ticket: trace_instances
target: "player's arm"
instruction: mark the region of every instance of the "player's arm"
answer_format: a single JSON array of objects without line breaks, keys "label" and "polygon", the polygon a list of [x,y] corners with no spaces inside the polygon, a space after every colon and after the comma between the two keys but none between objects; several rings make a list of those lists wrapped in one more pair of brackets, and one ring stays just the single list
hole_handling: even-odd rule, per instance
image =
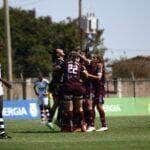
[{"label": "player's arm", "polygon": [[1,78],[0,77],[0,81],[8,88],[12,88],[12,85],[7,81]]},{"label": "player's arm", "polygon": [[85,73],[87,77],[92,79],[99,80],[101,79],[102,75],[102,65],[101,67],[99,64],[98,69],[97,75],[95,75],[91,74],[86,71]]},{"label": "player's arm", "polygon": [[57,71],[61,69],[62,68],[58,65],[54,64],[53,67],[53,71]]},{"label": "player's arm", "polygon": [[59,71],[61,68],[62,70],[62,68],[64,64],[63,62],[60,64],[56,62],[56,63],[53,64],[53,71]]},{"label": "player's arm", "polygon": [[78,55],[86,64],[90,64],[91,62],[91,60],[85,57],[87,56],[79,54]]},{"label": "player's arm", "polygon": [[102,76],[102,73],[98,73],[97,75],[94,75],[87,73],[87,77],[90,78],[97,80],[100,80]]},{"label": "player's arm", "polygon": [[33,89],[34,87],[34,91],[37,96],[39,96],[39,94],[38,94],[36,85],[35,83]]},{"label": "player's arm", "polygon": [[46,84],[45,91],[45,96],[48,96],[49,90],[49,84],[50,84],[48,80],[46,80]]}]

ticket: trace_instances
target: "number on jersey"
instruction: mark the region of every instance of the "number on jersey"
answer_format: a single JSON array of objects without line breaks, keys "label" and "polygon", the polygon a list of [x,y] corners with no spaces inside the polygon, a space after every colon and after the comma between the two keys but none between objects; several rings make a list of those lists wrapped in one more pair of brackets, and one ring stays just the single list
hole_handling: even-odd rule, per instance
[{"label": "number on jersey", "polygon": [[78,66],[76,64],[72,65],[74,64],[68,64],[68,72],[69,74],[73,74],[76,75],[78,70]]}]

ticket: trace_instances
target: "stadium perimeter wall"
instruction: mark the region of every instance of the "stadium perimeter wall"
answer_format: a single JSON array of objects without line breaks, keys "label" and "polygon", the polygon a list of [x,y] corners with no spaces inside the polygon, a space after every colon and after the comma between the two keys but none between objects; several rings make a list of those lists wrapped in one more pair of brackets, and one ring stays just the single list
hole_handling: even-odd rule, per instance
[{"label": "stadium perimeter wall", "polygon": [[[105,85],[106,89],[107,92],[106,97],[120,97],[118,98],[127,97],[150,97],[150,80],[146,79],[134,80],[116,79],[118,80],[107,80]],[[18,81],[13,82],[13,87],[12,91],[13,95],[13,99],[33,99],[37,98],[35,94],[33,89],[34,83],[36,79],[32,79],[30,78],[23,81],[20,79],[16,80]],[[7,91],[5,88],[5,99],[7,99]]]},{"label": "stadium perimeter wall", "polygon": [[[104,106],[104,108],[106,112],[106,116],[131,116],[150,115],[150,98],[106,98]],[[11,119],[39,119],[40,117],[40,111],[38,105],[37,100],[15,100],[13,101],[4,101],[4,105],[3,114],[4,118]],[[49,101],[52,102],[52,99]],[[97,114],[98,116],[98,113]]]}]

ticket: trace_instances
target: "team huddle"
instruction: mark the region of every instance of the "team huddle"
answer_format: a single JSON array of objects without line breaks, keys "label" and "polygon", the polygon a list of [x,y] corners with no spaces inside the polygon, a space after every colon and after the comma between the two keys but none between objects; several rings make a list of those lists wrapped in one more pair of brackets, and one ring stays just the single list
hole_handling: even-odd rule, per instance
[{"label": "team huddle", "polygon": [[[79,130],[83,132],[100,131],[104,131],[108,130],[106,122],[105,113],[103,108],[105,92],[104,83],[105,85],[105,72],[104,63],[102,59],[99,55],[94,54],[87,58],[84,53],[80,53],[75,51],[70,52],[66,57],[62,49],[57,49],[55,50],[57,57],[53,65],[52,81],[49,84],[49,81],[43,78],[44,77],[40,74],[37,81],[35,82],[34,87],[35,92],[39,100],[39,104],[41,112],[41,120],[43,121],[46,115],[47,120],[46,125],[51,129],[53,129],[53,120],[57,107],[58,109],[56,123],[60,128],[62,132],[71,132]],[[94,120],[95,122],[95,107],[97,107],[102,127],[96,130]],[[52,93],[54,103],[50,109],[48,102],[48,92]]]}]

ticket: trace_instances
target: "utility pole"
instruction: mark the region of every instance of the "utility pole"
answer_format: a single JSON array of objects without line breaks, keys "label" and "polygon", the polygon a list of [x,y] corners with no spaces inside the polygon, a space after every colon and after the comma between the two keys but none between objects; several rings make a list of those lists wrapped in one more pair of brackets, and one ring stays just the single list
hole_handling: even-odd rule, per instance
[{"label": "utility pole", "polygon": [[81,18],[82,14],[82,0],[79,0],[79,20]]},{"label": "utility pole", "polygon": [[82,38],[83,37],[82,32],[81,24],[82,14],[82,0],[79,0],[79,15],[78,20],[79,26],[80,40],[80,50],[82,51],[83,50],[83,46],[81,45],[83,45]]},{"label": "utility pole", "polygon": [[[5,20],[4,18],[5,22],[5,40],[7,52],[7,68],[8,72],[7,70],[8,73],[7,78],[9,82],[12,82],[12,77],[13,79],[12,74],[12,56],[11,41],[10,26],[9,11],[8,0],[3,0],[4,2],[4,16]],[[8,99],[11,100],[12,98],[12,90],[10,89],[8,89]]]}]

